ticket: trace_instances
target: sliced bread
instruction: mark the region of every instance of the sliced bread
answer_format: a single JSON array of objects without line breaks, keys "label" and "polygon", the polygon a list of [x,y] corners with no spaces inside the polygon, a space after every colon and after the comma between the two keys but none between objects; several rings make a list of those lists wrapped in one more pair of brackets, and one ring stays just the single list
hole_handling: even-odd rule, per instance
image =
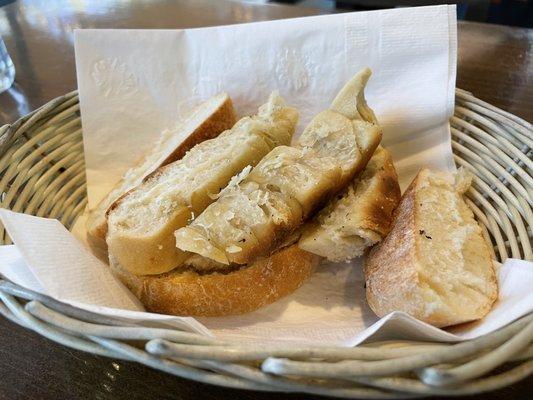
[{"label": "sliced bread", "polygon": [[[270,257],[258,260],[251,265],[242,267],[232,267],[223,271],[207,273],[204,268],[206,260],[199,260],[200,267],[194,262],[196,268],[176,269],[165,274],[140,276],[133,274],[121,267],[111,255],[110,264],[113,272],[145,306],[147,311],[185,316],[220,316],[246,313],[271,303],[295,291],[313,272],[318,262],[318,257],[299,249],[295,244],[277,252]],[[203,270],[198,273],[196,269]]]},{"label": "sliced bread", "polygon": [[352,180],[356,173],[363,169],[381,140],[381,130],[375,122],[375,117],[371,114],[372,122],[348,117],[362,118],[357,109],[359,102],[343,101],[344,97],[364,102],[363,92],[371,72],[367,68],[357,74],[347,85],[349,90],[343,89],[334,103],[343,104],[339,111],[327,110],[317,115],[305,130],[294,147],[282,146],[273,150],[239,183],[230,190],[223,192],[215,203],[211,204],[193,223],[176,231],[176,244],[180,250],[196,253],[224,264],[249,264],[257,257],[269,255],[306,220]]},{"label": "sliced bread", "polygon": [[108,195],[93,209],[89,213],[87,221],[87,233],[90,242],[98,247],[105,246],[105,239],[107,232],[107,224],[106,213],[112,203],[132,188],[140,184],[149,175],[159,168],[183,157],[187,151],[202,141],[213,138],[234,125],[236,120],[231,98],[225,93],[221,93],[203,102],[194,108],[191,112],[176,128],[163,132],[159,140],[155,145],[151,153],[147,155],[141,164],[132,168],[126,172],[122,180],[118,182]]},{"label": "sliced bread", "polygon": [[497,283],[491,253],[473,214],[462,197],[463,193],[469,186],[471,176],[462,170],[456,175],[444,172],[433,172],[425,168],[416,177],[403,196],[395,214],[391,231],[385,239],[371,250],[365,261],[366,294],[369,305],[379,317],[394,311],[402,311],[434,326],[443,327],[480,319],[488,313],[498,295]]},{"label": "sliced bread", "polygon": [[146,179],[142,184],[131,190],[114,203],[108,213],[108,229],[107,241],[109,251],[122,267],[132,273],[142,275],[163,273],[180,266],[189,255],[176,248],[174,231],[188,224],[216,199],[218,193],[227,185],[231,178],[246,167],[255,165],[271,150],[276,146],[290,143],[298,118],[298,113],[294,108],[288,107],[280,96],[274,93],[266,104],[261,106],[257,115],[239,120],[233,128],[223,133],[216,138],[202,142],[191,149],[182,159],[162,167]]},{"label": "sliced bread", "polygon": [[349,185],[347,189],[336,197],[309,222],[304,226],[302,236],[299,241],[299,247],[307,251],[324,257],[333,262],[347,261],[362,255],[366,249],[380,241],[390,230],[393,212],[398,205],[401,195],[397,176],[390,153],[380,145],[375,152],[363,172]]}]

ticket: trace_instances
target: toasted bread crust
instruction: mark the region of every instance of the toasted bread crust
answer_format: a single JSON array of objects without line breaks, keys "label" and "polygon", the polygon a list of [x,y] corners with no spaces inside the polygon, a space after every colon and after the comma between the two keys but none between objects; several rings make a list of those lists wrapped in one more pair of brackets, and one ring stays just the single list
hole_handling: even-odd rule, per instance
[{"label": "toasted bread crust", "polygon": [[[236,115],[230,97],[207,119],[190,135],[165,159],[161,166],[166,165],[174,161],[181,159],[185,154],[188,151],[198,144],[206,140],[214,138],[226,130],[231,128],[236,123]],[[147,175],[144,179],[148,179]]]},{"label": "toasted bread crust", "polygon": [[366,168],[358,178],[354,180],[344,193],[334,199],[309,223],[304,227],[302,236],[298,245],[303,249],[326,258],[331,261],[342,261],[349,260],[362,255],[367,248],[380,240],[390,231],[393,211],[397,206],[401,197],[397,174],[394,168],[390,153],[385,149],[380,147],[376,151]]},{"label": "toasted bread crust", "polygon": [[281,250],[270,257],[255,261],[252,265],[224,272],[198,273],[190,270],[184,271],[175,270],[164,274],[139,276],[131,274],[111,260],[111,267],[114,273],[140,300],[148,311],[185,316],[219,316],[241,314],[249,312],[271,303],[295,291],[312,273],[318,262],[318,257],[302,250],[294,245]]},{"label": "toasted bread crust", "polygon": [[400,201],[401,195],[397,174],[390,155],[387,151],[387,156],[383,165],[376,174],[376,185],[373,189],[372,197],[362,205],[361,214],[361,227],[378,233],[383,237],[387,235],[391,228],[393,214]]},{"label": "toasted bread crust", "polygon": [[[411,232],[415,231],[414,211],[415,205],[416,187],[419,179],[417,175],[404,194],[398,207],[394,213],[391,224],[392,228],[388,235],[379,243],[371,249],[365,260],[366,299],[371,309],[380,317],[395,310],[402,310],[411,315],[416,315],[422,301],[420,297],[416,296],[416,286],[418,282],[416,269],[408,267],[415,261],[415,239]],[[409,301],[404,302],[403,293],[412,293]],[[396,290],[391,289],[396,286]]]}]

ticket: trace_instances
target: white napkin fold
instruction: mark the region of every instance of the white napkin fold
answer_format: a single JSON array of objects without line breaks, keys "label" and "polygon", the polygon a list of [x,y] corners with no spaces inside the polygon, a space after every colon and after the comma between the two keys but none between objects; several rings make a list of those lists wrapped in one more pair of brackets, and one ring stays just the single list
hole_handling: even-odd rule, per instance
[{"label": "white napkin fold", "polygon": [[211,336],[209,330],[192,318],[170,316],[145,312],[142,305],[111,273],[108,267],[86,248],[56,220],[41,218],[13,212],[0,208],[0,220],[16,245],[0,246],[0,274],[15,283],[29,289],[52,297],[58,300],[93,312],[121,319],[128,322],[145,326],[166,325]]},{"label": "white napkin fold", "polygon": [[128,310],[143,310],[142,305],[111,273],[108,267],[97,258],[72,235],[59,221],[17,213],[0,208],[0,219],[3,225],[20,252],[25,263],[29,267],[31,275],[21,267],[21,260],[16,257],[15,249],[4,250],[4,246],[0,247],[6,255],[6,260],[0,259],[7,265],[6,276],[11,272],[16,282],[22,285],[47,294],[60,300],[67,300]]}]

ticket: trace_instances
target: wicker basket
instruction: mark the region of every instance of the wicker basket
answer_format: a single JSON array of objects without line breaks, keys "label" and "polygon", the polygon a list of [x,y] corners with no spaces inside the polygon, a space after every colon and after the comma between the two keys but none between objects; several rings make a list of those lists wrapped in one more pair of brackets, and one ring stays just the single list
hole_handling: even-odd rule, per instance
[{"label": "wicker basket", "polygon": [[[76,349],[110,357],[135,361],[178,376],[222,386],[267,391],[302,392],[340,397],[376,398],[401,398],[431,395],[460,395],[484,392],[508,385],[530,375],[533,371],[533,313],[491,334],[470,341],[452,345],[439,343],[395,342],[372,343],[351,348],[329,347],[239,347],[219,340],[177,330],[145,328],[124,325],[121,321],[80,310],[0,279],[0,311],[5,317],[50,339]],[[465,91],[457,90],[455,114],[451,119],[452,143],[456,164],[470,169],[477,176],[468,194],[468,202],[482,226],[485,235],[492,242],[495,259],[502,261],[509,257],[533,260],[531,245],[533,221],[532,207],[533,131],[531,124],[475,98]],[[79,106],[76,91],[52,101],[13,124],[0,127],[0,206],[16,211],[58,219],[70,228],[86,205],[85,172]],[[0,244],[10,243],[9,239],[0,225]]]}]

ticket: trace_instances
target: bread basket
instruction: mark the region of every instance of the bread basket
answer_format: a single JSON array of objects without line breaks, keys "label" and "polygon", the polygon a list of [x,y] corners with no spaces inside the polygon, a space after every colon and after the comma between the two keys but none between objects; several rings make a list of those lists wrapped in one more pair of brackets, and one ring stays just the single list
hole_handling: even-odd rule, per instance
[{"label": "bread basket", "polygon": [[[361,345],[353,348],[329,347],[241,347],[196,334],[176,330],[138,327],[72,307],[0,279],[0,311],[6,318],[65,346],[108,357],[134,361],[168,373],[206,383],[235,388],[277,392],[300,392],[349,398],[404,398],[434,395],[464,395],[494,390],[525,378],[533,373],[533,313],[489,335],[458,344],[407,342],[381,342]],[[533,178],[533,128],[531,124],[480,100],[465,91],[457,89],[455,113],[451,119],[452,145],[456,164],[474,172],[476,177],[467,195],[468,201],[486,236],[493,244],[494,257],[501,262],[509,257],[533,260],[531,244],[533,224],[532,202]],[[81,123],[77,92],[72,92],[50,102],[14,123],[0,127],[0,206],[14,211],[58,219],[70,229],[87,204]],[[10,240],[0,225],[0,244],[9,244]]]}]

